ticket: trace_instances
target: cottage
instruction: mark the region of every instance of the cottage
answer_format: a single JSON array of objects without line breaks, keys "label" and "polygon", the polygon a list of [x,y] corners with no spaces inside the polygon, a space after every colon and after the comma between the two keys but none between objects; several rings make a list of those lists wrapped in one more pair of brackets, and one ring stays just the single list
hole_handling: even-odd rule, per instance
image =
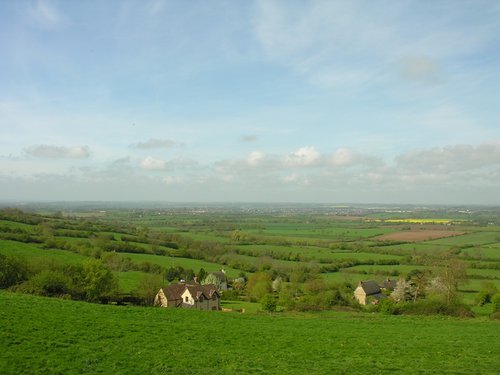
[{"label": "cottage", "polygon": [[387,297],[381,293],[380,287],[373,279],[368,281],[360,281],[357,287],[354,292],[354,296],[361,305],[365,305],[371,302],[371,303],[376,304],[382,299]]},{"label": "cottage", "polygon": [[178,284],[173,284],[160,289],[154,299],[154,305],[164,307],[175,307],[190,308],[202,310],[220,310],[220,293],[214,284],[201,285],[196,283],[180,283]]},{"label": "cottage", "polygon": [[392,291],[395,289],[397,282],[396,280],[391,280],[390,278],[386,278],[380,285],[381,290]]}]

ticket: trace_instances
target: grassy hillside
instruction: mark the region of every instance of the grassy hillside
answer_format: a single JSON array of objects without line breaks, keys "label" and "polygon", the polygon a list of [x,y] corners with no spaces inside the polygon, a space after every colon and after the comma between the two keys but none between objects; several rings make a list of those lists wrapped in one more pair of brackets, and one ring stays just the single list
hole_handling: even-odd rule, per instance
[{"label": "grassy hillside", "polygon": [[0,374],[36,373],[225,374],[245,373],[276,374],[388,373],[487,374],[498,373],[500,345],[500,323],[490,321],[337,313],[277,316],[113,306],[92,304],[0,292]]}]

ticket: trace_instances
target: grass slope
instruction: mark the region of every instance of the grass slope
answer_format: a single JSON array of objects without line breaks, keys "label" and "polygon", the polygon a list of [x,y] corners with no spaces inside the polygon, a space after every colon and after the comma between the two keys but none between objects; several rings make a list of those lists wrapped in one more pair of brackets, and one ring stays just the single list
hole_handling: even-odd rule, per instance
[{"label": "grass slope", "polygon": [[34,373],[207,374],[330,374],[337,373],[362,374],[383,373],[490,374],[497,373],[499,366],[500,326],[498,322],[436,318],[404,317],[361,314],[334,313],[314,315],[275,316],[195,311],[189,310],[107,306],[0,292],[0,320],[2,327],[0,334],[0,374]]}]

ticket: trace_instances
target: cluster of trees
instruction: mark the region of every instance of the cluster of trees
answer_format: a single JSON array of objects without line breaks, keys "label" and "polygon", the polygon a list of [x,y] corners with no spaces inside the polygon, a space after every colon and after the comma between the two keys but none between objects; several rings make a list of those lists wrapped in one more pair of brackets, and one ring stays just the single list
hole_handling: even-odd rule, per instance
[{"label": "cluster of trees", "polygon": [[8,288],[15,291],[46,296],[58,297],[96,302],[106,302],[116,297],[118,293],[118,281],[110,269],[106,266],[102,260],[90,259],[82,264],[63,265],[50,262],[32,264],[17,258],[0,254],[0,288]]},{"label": "cluster of trees", "polygon": [[351,284],[345,283],[336,284],[327,282],[323,279],[319,277],[319,273],[298,266],[290,275],[283,277],[278,275],[273,279],[272,273],[268,272],[259,272],[255,273],[249,277],[245,289],[247,297],[250,301],[256,301],[261,302],[263,309],[269,311],[275,311],[278,305],[289,311],[300,311],[323,310],[330,309],[336,306],[355,306],[352,296],[353,289]]}]

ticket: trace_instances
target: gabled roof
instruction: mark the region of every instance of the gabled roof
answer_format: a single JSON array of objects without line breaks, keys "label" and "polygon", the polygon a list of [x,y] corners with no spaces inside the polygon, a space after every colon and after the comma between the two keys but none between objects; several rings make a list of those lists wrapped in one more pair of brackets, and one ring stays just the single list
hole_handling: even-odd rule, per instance
[{"label": "gabled roof", "polygon": [[198,284],[188,284],[180,283],[178,284],[172,284],[163,288],[162,287],[163,292],[168,300],[178,300],[182,299],[182,294],[185,292],[186,288],[196,301],[202,296],[207,299],[210,299],[215,294],[220,298],[220,294],[217,289],[215,285],[211,284],[202,285]]},{"label": "gabled roof", "polygon": [[185,289],[186,285],[184,284],[172,284],[162,288],[163,292],[168,300],[172,300],[181,299],[181,296]]},{"label": "gabled roof", "polygon": [[384,280],[380,286],[382,288],[390,290],[394,290],[394,289],[396,286],[397,282],[396,280],[392,280],[388,278]]},{"label": "gabled roof", "polygon": [[360,281],[358,285],[360,287],[361,287],[367,296],[381,293],[381,291],[379,285],[373,280],[370,280],[366,281]]},{"label": "gabled roof", "polygon": [[198,300],[201,295],[205,298],[210,299],[215,294],[218,296],[220,296],[219,292],[214,284],[207,284],[203,285],[197,284],[188,284],[190,285],[186,285],[186,287],[192,296],[197,300]]}]

